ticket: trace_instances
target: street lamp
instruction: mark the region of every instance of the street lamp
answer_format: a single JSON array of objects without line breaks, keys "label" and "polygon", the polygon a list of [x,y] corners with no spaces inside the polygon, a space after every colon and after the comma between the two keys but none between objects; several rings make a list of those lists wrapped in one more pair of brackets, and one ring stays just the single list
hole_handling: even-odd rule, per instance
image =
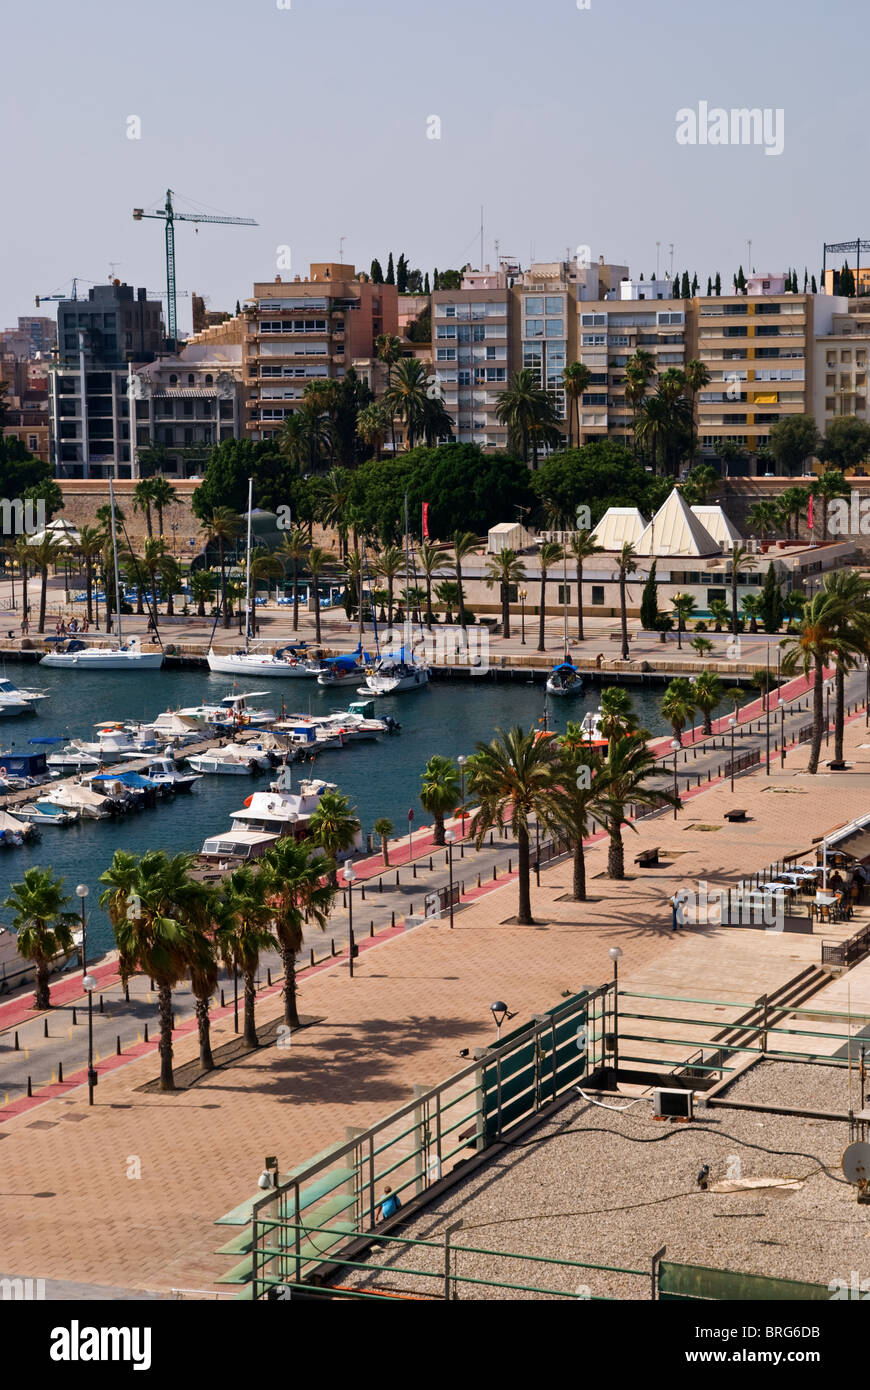
[{"label": "street lamp", "polygon": [[461,783],[461,808],[462,836],[464,839],[465,829],[465,769],[467,762],[467,757],[461,754],[457,759],[457,763],[460,771]]},{"label": "street lamp", "polygon": [[525,604],[528,591],[525,589],[519,589],[519,596],[521,605],[521,645],[526,645],[525,630]]},{"label": "street lamp", "polygon": [[678,774],[677,762],[679,752],[682,746],[679,740],[674,739],[671,744],[671,748],[674,753],[674,794],[675,798],[674,813],[674,819],[676,820],[678,816],[678,807],[677,802],[679,801]]},{"label": "street lamp", "polygon": [[349,929],[349,972],[351,979],[354,975],[354,960],[356,953],[353,928],[352,903],[353,884],[357,878],[352,863],[347,863],[343,870],[343,877],[347,885],[348,895]]},{"label": "street lamp", "polygon": [[501,1027],[505,1020],[508,1014],[508,1006],[502,1001],[496,1001],[490,1006],[497,1029],[497,1040],[500,1041],[501,1031]]},{"label": "street lamp", "polygon": [[453,875],[453,846],[455,838],[455,833],[451,830],[445,831],[445,838],[448,848],[449,878],[449,920],[450,930],[454,927]]},{"label": "street lamp", "polygon": [[686,595],[680,592],[674,594],[671,601],[672,605],[676,611],[677,617],[678,650],[681,650],[681,640],[683,616],[684,616],[683,605]]},{"label": "street lamp", "polygon": [[98,1078],[93,1063],[93,991],[97,986],[97,979],[87,973],[86,964],[86,926],[85,901],[89,893],[88,884],[80,883],[75,890],[80,902],[80,910],[82,934],[81,956],[82,964],[82,985],[88,996],[88,1064],[87,1073],[89,1106],[94,1105],[94,1091]]},{"label": "street lamp", "polygon": [[618,1074],[619,1055],[618,1032],[618,964],[623,955],[622,949],[618,947],[612,947],[609,952],[610,957],[613,963],[613,992],[614,1044],[613,1048],[614,1060],[614,1069]]},{"label": "street lamp", "polygon": [[734,792],[734,764],[735,750],[734,746],[735,732],[735,727],[736,721],[733,715],[728,720],[731,733],[731,761],[730,765],[731,781],[731,791]]}]

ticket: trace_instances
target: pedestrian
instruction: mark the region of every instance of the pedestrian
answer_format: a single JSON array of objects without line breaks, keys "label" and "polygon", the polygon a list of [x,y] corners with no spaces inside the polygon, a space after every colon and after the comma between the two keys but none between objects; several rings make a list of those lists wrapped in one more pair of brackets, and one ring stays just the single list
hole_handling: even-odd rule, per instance
[{"label": "pedestrian", "polygon": [[391,1187],[387,1185],[384,1190],[384,1196],[376,1212],[376,1220],[386,1220],[397,1212],[401,1207],[401,1202],[397,1194],[392,1193]]},{"label": "pedestrian", "polygon": [[670,899],[672,910],[672,930],[677,931],[684,924],[683,913],[683,895],[681,890],[677,890]]}]

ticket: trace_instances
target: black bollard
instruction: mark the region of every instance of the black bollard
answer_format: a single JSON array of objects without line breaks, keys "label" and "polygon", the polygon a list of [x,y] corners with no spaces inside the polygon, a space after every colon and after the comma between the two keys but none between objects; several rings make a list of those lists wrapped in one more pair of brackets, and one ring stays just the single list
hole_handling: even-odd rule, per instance
[{"label": "black bollard", "polygon": [[413,877],[415,881],[417,877],[417,868],[416,863],[414,863],[413,868]]},{"label": "black bollard", "polygon": [[32,1099],[32,1080],[30,1075],[28,1075],[27,1080],[27,1097]]},{"label": "black bollard", "polygon": [[100,1014],[104,1013],[104,998],[102,994],[100,996],[99,1008]]},{"label": "black bollard", "polygon": [[361,898],[364,902],[366,898],[365,884],[363,884],[361,887]]},{"label": "black bollard", "polygon": [[429,861],[429,867],[430,873],[433,869],[433,862],[432,857],[430,854]]},{"label": "black bollard", "polygon": [[77,1013],[76,1008],[77,1007],[73,1006],[72,1013],[72,1022],[73,1026],[77,1026]]},{"label": "black bollard", "polygon": [[20,1050],[19,1041],[19,1036],[17,1030],[14,1035],[14,1050],[16,1051]]},{"label": "black bollard", "polygon": [[63,1083],[63,1066],[62,1061],[59,1061],[58,1066],[58,1084]]},{"label": "black bollard", "polygon": [[220,994],[220,999],[221,1007],[224,1008],[225,1006],[225,998],[224,991],[222,988]]},{"label": "black bollard", "polygon": [[477,878],[477,887],[480,888],[481,886],[481,875],[482,874],[478,873]]},{"label": "black bollard", "polygon": [[272,982],[271,973],[271,969],[267,966],[267,986],[271,988]]},{"label": "black bollard", "polygon": [[370,919],[370,937],[374,937],[375,933],[374,925],[374,921]]},{"label": "black bollard", "polygon": [[498,867],[494,866],[492,871],[492,875],[493,881],[497,881],[497,868]]},{"label": "black bollard", "polygon": [[129,985],[128,982],[125,986],[125,1002],[129,1002],[130,997],[129,990]]},{"label": "black bollard", "polygon": [[315,959],[313,947],[310,951],[310,964],[312,968],[315,964]]},{"label": "black bollard", "polygon": [[395,928],[395,911],[391,911],[391,927]]},{"label": "black bollard", "polygon": [[508,873],[509,875],[512,871],[512,862],[510,858],[509,857],[508,864]]},{"label": "black bollard", "polygon": [[397,869],[396,874],[396,886],[398,887],[400,883],[400,879],[399,872]]},{"label": "black bollard", "polygon": [[148,1032],[148,1026],[147,1021],[144,1026],[144,1043],[148,1043],[149,1039]]},{"label": "black bollard", "polygon": [[379,877],[378,886],[378,891],[382,893],[383,889],[382,877]]},{"label": "black bollard", "polygon": [[331,956],[335,956],[336,952],[335,951],[335,945],[334,938],[331,938]]},{"label": "black bollard", "polygon": [[120,1057],[122,1052],[121,1045],[121,1040],[119,1035],[116,1035],[116,1055]]},{"label": "black bollard", "polygon": [[44,1021],[44,1038],[48,1038],[49,1035],[48,1030],[48,1022],[47,1017]]}]

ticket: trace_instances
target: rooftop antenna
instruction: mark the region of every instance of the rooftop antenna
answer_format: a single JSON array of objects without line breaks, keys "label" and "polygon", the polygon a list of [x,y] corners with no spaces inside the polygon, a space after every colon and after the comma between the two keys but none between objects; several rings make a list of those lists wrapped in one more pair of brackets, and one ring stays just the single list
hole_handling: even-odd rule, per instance
[{"label": "rooftop antenna", "polygon": [[753,273],[752,268],[752,239],[747,240],[748,253],[747,262],[750,275]]},{"label": "rooftop antenna", "polygon": [[340,249],[339,264],[342,265],[344,264],[343,257],[343,247],[346,240],[346,236],[340,236]]},{"label": "rooftop antenna", "polygon": [[481,207],[480,238],[480,270],[484,271],[484,208],[482,204]]},{"label": "rooftop antenna", "polygon": [[660,254],[661,244],[660,240],[656,240],[656,280],[658,281],[659,277],[660,261]]},{"label": "rooftop antenna", "polygon": [[674,250],[674,243],[670,243],[670,277],[673,281],[673,272]]}]

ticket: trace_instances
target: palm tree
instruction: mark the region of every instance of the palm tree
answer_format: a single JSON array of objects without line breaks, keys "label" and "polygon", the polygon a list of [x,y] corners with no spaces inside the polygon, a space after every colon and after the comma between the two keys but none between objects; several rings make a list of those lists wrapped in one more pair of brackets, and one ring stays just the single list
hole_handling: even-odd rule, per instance
[{"label": "palm tree", "polygon": [[439,847],[445,845],[445,814],[455,807],[461,794],[461,784],[458,770],[451,759],[438,755],[431,755],[422,774],[422,789],[420,795],[421,804],[426,811],[434,816],[434,844]]},{"label": "palm tree", "polygon": [[330,557],[325,550],[317,546],[313,546],[308,550],[307,565],[311,578],[310,588],[314,603],[315,627],[315,640],[319,645],[321,641],[321,617],[319,583],[320,579],[330,562]]},{"label": "palm tree", "polygon": [[570,449],[573,444],[573,429],[574,419],[576,413],[577,435],[578,445],[582,443],[580,421],[580,404],[583,394],[587,390],[591,376],[590,369],[584,364],[578,361],[574,361],[566,366],[563,371],[563,379],[568,405],[568,422],[569,426],[568,443]]},{"label": "palm tree", "polygon": [[321,797],[317,807],[310,818],[309,827],[312,842],[321,848],[333,863],[329,876],[333,886],[337,885],[337,863],[339,854],[353,848],[360,828],[360,823],[346,796],[336,792],[325,792]]},{"label": "palm tree", "polygon": [[714,632],[721,633],[724,625],[730,623],[730,612],[724,599],[711,599],[708,605],[711,616],[714,621]]},{"label": "palm tree", "polygon": [[376,356],[387,368],[387,389],[384,400],[384,406],[389,417],[390,429],[392,440],[392,455],[396,456],[396,448],[394,414],[387,399],[387,394],[392,384],[394,365],[400,360],[402,353],[402,344],[398,338],[390,334],[381,334],[376,338],[375,347]]},{"label": "palm tree", "polygon": [[226,601],[226,581],[225,546],[234,542],[241,533],[242,525],[240,517],[231,508],[222,506],[213,509],[207,520],[202,523],[202,529],[207,543],[216,542],[218,547],[222,611],[224,628],[230,628],[230,618]]},{"label": "palm tree", "polygon": [[454,560],[453,567],[458,588],[458,596],[459,618],[461,629],[465,632],[467,626],[465,609],[462,570],[462,563],[468,556],[478,553],[480,546],[479,539],[474,533],[457,530],[454,534],[452,542]]},{"label": "palm tree", "polygon": [[685,381],[690,393],[690,399],[693,419],[695,411],[695,404],[697,393],[708,385],[711,380],[710,373],[705,363],[697,359],[691,359],[685,366],[683,370]]},{"label": "palm tree", "polygon": [[244,982],[244,1041],[251,1049],[260,1046],[256,1031],[255,1007],[256,999],[256,976],[262,951],[273,949],[278,943],[272,930],[273,908],[267,894],[267,887],[271,881],[267,874],[248,865],[243,865],[229,874],[224,884],[225,913],[221,916],[217,937],[224,960],[234,971],[241,970]]},{"label": "palm tree", "polygon": [[190,855],[180,855],[170,860],[162,850],[149,850],[136,862],[131,863],[132,857],[117,851],[111,865],[99,878],[106,888],[99,901],[102,907],[114,900],[113,927],[125,973],[139,971],[154,980],[157,986],[160,1035],[160,1090],[175,1090],[172,1059],[172,989],[189,972],[191,959],[197,952],[199,913],[204,886],[190,877]]},{"label": "palm tree", "polygon": [[677,593],[671,598],[671,602],[677,622],[678,647],[681,648],[681,634],[687,628],[687,623],[697,606],[696,600],[691,594]]},{"label": "palm tree", "polygon": [[637,555],[631,542],[625,542],[622,547],[617,560],[617,568],[619,587],[621,623],[621,646],[622,660],[627,660],[629,656],[629,645],[627,620],[626,593],[628,576],[636,572],[637,564]]},{"label": "palm tree", "polygon": [[828,512],[830,502],[835,499],[844,499],[849,500],[851,496],[851,488],[847,483],[843,473],[837,470],[831,470],[816,479],[810,486],[808,490],[814,497],[819,499],[822,505],[819,509],[822,515],[822,541],[828,540]]},{"label": "palm tree", "polygon": [[325,477],[323,485],[324,490],[320,509],[320,519],[323,525],[334,528],[338,534],[339,546],[339,558],[344,559],[347,552],[348,520],[348,486],[351,475],[348,470],[333,467]]},{"label": "palm tree", "polygon": [[839,603],[838,632],[840,646],[837,650],[835,664],[835,738],[834,761],[842,764],[845,720],[845,673],[867,659],[870,648],[870,586],[864,576],[852,570],[838,570],[826,576],[823,590]]},{"label": "palm tree", "polygon": [[165,543],[160,539],[154,538],[145,541],[142,563],[149,577],[152,606],[152,612],[156,621],[158,611],[158,598],[157,575],[162,568],[166,555]]},{"label": "palm tree", "polygon": [[610,839],[608,851],[608,877],[621,881],[625,878],[622,827],[630,823],[630,807],[655,807],[663,804],[680,806],[678,800],[670,792],[647,785],[650,779],[660,774],[661,770],[643,737],[625,736],[610,741],[603,771],[607,786],[604,802],[605,818]]},{"label": "palm tree", "polygon": [[267,598],[269,591],[269,580],[278,580],[283,576],[284,570],[281,558],[275,553],[264,547],[258,547],[251,552],[250,572],[252,604],[256,597],[257,585],[265,580],[267,588]]},{"label": "palm tree", "polygon": [[799,533],[801,520],[808,506],[810,493],[808,489],[800,486],[791,486],[781,493],[779,499],[779,506],[785,529],[786,538],[790,538],[793,530],[795,540],[799,539]]},{"label": "palm tree", "polygon": [[[183,577],[181,567],[178,561],[164,549],[159,566],[160,583],[162,596],[166,602],[166,617],[174,617],[174,597],[181,589],[183,585]],[[155,616],[156,614],[156,596],[155,598]]]},{"label": "palm tree", "polygon": [[591,749],[585,741],[581,725],[569,721],[566,734],[561,742],[561,756],[562,770],[559,809],[560,820],[573,845],[572,897],[576,901],[586,901],[586,874],[584,840],[590,835],[592,817],[604,818],[603,800],[606,793],[606,785],[604,777],[605,760],[600,752]]},{"label": "palm tree", "polygon": [[522,583],[526,577],[525,567],[515,551],[508,548],[491,557],[487,562],[488,577],[485,585],[490,589],[499,584],[502,619],[502,635],[506,638],[510,638],[510,588]]},{"label": "palm tree", "polygon": [[695,710],[693,685],[691,681],[683,677],[678,677],[671,680],[662,699],[661,710],[663,717],[670,722],[675,738],[682,745],[684,727],[692,722]]},{"label": "palm tree", "polygon": [[758,631],[758,619],[761,613],[762,605],[762,599],[760,595],[744,595],[741,600],[741,607],[743,611],[744,617],[749,619],[749,632],[756,635]]},{"label": "palm tree", "polygon": [[523,369],[514,375],[505,391],[499,393],[496,409],[496,415],[500,423],[507,426],[510,446],[512,450],[521,452],[524,462],[529,463],[530,441],[533,446],[533,469],[537,468],[538,438],[532,427],[556,423],[554,408],[546,391],[540,386],[538,373],[531,369]]},{"label": "palm tree", "polygon": [[41,580],[38,629],[39,633],[44,633],[47,596],[48,570],[51,565],[56,564],[62,552],[59,542],[53,536],[44,535],[42,539],[35,543],[31,542],[29,549],[30,564],[40,573]]},{"label": "palm tree", "polygon": [[453,623],[453,610],[457,605],[459,597],[459,587],[455,582],[447,580],[437,586],[435,591],[436,597],[445,607],[445,623],[449,625]]},{"label": "palm tree", "polygon": [[133,510],[145,514],[148,540],[153,538],[153,530],[151,509],[153,500],[153,478],[142,478],[137,483],[133,491]]},{"label": "palm tree", "polygon": [[431,632],[434,620],[431,601],[432,591],[432,580],[437,576],[443,562],[443,552],[436,546],[424,541],[419,548],[418,555],[419,564],[425,577],[426,591],[426,622]]},{"label": "palm tree", "polygon": [[101,553],[105,540],[104,533],[98,528],[83,524],[79,529],[79,537],[77,545],[77,549],[84,562],[85,568],[86,594],[86,615],[89,626],[93,621],[93,593],[94,567],[93,562]]},{"label": "palm tree", "polygon": [[595,542],[593,532],[585,528],[578,531],[572,535],[569,548],[575,562],[576,570],[578,605],[578,641],[584,641],[583,606],[583,576],[584,562],[596,553],[603,553],[604,548]]},{"label": "palm tree", "polygon": [[384,443],[390,431],[392,423],[391,418],[388,413],[381,404],[374,403],[363,408],[358,414],[356,427],[358,436],[365,444],[374,449],[376,462],[380,460]]},{"label": "palm tree", "polygon": [[690,641],[689,645],[701,659],[705,657],[714,650],[714,644],[708,639],[702,636],[696,636]]},{"label": "palm tree", "polygon": [[489,829],[502,826],[508,813],[518,845],[518,925],[532,925],[530,890],[530,823],[533,815],[539,824],[554,828],[559,821],[558,798],[559,763],[557,750],[552,740],[537,738],[535,731],[526,732],[517,727],[507,732],[498,728],[492,742],[479,742],[467,765],[469,795],[479,803],[473,823],[476,846],[480,848]]},{"label": "palm tree", "polygon": [[308,465],[309,447],[307,424],[307,417],[299,410],[294,410],[287,413],[277,437],[278,448],[296,472],[301,474]]},{"label": "palm tree", "polygon": [[757,562],[746,546],[736,544],[730,554],[731,573],[730,577],[732,601],[731,610],[731,627],[732,635],[736,637],[738,632],[738,608],[737,591],[739,574],[757,568]]},{"label": "palm tree", "polygon": [[792,590],[783,596],[782,603],[783,610],[787,620],[787,633],[791,633],[793,629],[793,619],[801,616],[807,601],[806,595],[797,590]]},{"label": "palm tree", "polygon": [[24,618],[28,618],[28,579],[32,563],[31,548],[28,536],[21,536],[15,541],[12,552],[19,566],[22,591],[22,613]]},{"label": "palm tree", "polygon": [[212,602],[217,585],[217,578],[210,570],[199,570],[191,573],[189,579],[192,598],[197,605],[197,614],[200,618],[205,616],[205,605]]},{"label": "palm tree", "polygon": [[704,670],[692,681],[693,699],[694,706],[701,712],[703,720],[703,733],[705,737],[712,735],[712,712],[721,702],[723,698],[723,691],[721,683],[717,675],[709,670]]},{"label": "palm tree", "polygon": [[298,528],[282,536],[281,545],[276,553],[286,569],[287,564],[291,564],[293,603],[293,631],[298,632],[299,596],[299,565],[307,558],[309,547],[308,538],[304,530]]},{"label": "palm tree", "polygon": [[134,553],[130,550],[129,554],[120,556],[120,566],[122,575],[127,586],[136,590],[136,609],[137,615],[144,615],[144,588],[142,567]]},{"label": "palm tree", "polygon": [[780,645],[784,652],[781,668],[786,675],[791,675],[799,668],[807,678],[812,672],[813,690],[813,729],[807,771],[811,774],[817,773],[820,759],[824,725],[824,673],[826,665],[838,657],[842,659],[852,655],[856,645],[843,631],[843,605],[838,595],[822,590],[815,594],[805,607],[798,632],[795,636],[782,638]]},{"label": "palm tree", "polygon": [[387,583],[388,605],[388,623],[392,627],[394,610],[394,591],[395,579],[405,566],[405,556],[402,550],[394,545],[384,550],[376,562],[376,573],[385,579]]},{"label": "palm tree", "polygon": [[611,743],[621,738],[625,738],[636,733],[640,727],[632,699],[628,691],[621,686],[607,686],[602,690],[600,704],[601,716],[600,725],[601,735]]},{"label": "palm tree", "polygon": [[394,417],[398,416],[405,424],[407,450],[413,449],[417,437],[424,432],[427,414],[428,399],[427,394],[427,369],[424,363],[416,358],[401,358],[391,375],[391,382],[385,394],[385,404]]},{"label": "palm tree", "polygon": [[778,503],[770,498],[754,504],[747,512],[747,521],[752,528],[758,531],[762,542],[766,539],[768,534],[776,530],[782,519],[781,509]]},{"label": "palm tree", "polygon": [[170,484],[164,475],[158,474],[150,479],[151,502],[157,513],[159,533],[162,537],[164,533],[163,513],[165,509],[178,502],[178,495],[175,488]]},{"label": "palm tree", "polygon": [[188,963],[192,993],[195,1000],[195,1008],[200,1054],[200,1065],[204,1072],[213,1070],[215,1066],[211,1047],[209,1011],[212,997],[216,991],[219,975],[219,964],[216,939],[211,932],[216,920],[220,920],[218,895],[210,885],[205,891],[201,905],[203,924],[203,929],[197,931],[192,939]]},{"label": "palm tree", "polygon": [[562,560],[565,554],[563,547],[555,542],[545,542],[539,547],[538,556],[540,567],[540,573],[541,593],[539,615],[539,636],[537,649],[540,653],[545,651],[546,589],[549,570]]},{"label": "palm tree", "polygon": [[389,838],[392,834],[394,829],[393,823],[387,818],[383,817],[375,821],[373,829],[376,836],[380,837],[384,865],[388,868],[390,863],[389,856]]},{"label": "palm tree", "polygon": [[323,931],[336,893],[334,887],[324,881],[333,864],[321,853],[311,854],[310,845],[287,836],[279,840],[261,861],[266,878],[266,896],[273,915],[274,929],[281,949],[284,974],[284,1023],[290,1027],[299,1027],[297,1003],[296,958],[302,947],[304,926],[312,922]]},{"label": "palm tree", "polygon": [[17,950],[22,957],[35,964],[35,985],[34,1006],[37,1011],[51,1008],[49,984],[49,975],[52,963],[58,953],[67,954],[73,950],[73,930],[78,921],[76,913],[65,910],[71,898],[63,894],[63,878],[54,878],[51,869],[31,867],[24,871],[23,881],[10,884],[10,893],[3,903],[4,908],[13,913],[12,924],[17,933]]}]

